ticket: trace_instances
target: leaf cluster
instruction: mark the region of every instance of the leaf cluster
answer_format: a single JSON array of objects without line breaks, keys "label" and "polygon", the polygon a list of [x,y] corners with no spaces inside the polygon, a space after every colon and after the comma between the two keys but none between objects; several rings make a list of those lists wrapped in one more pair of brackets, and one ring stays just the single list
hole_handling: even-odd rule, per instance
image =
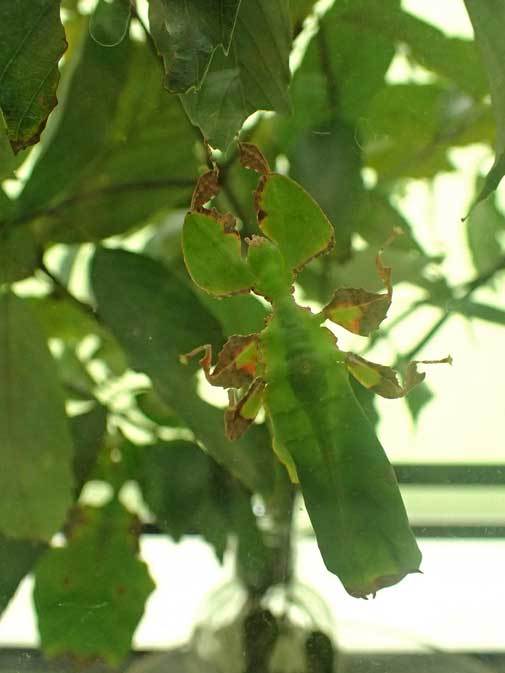
[{"label": "leaf cluster", "polygon": [[[224,436],[221,411],[207,401],[195,366],[183,367],[178,356],[206,343],[219,350],[230,335],[262,331],[267,309],[252,294],[216,299],[201,292],[190,280],[181,256],[181,227],[197,178],[218,163],[222,189],[215,202],[223,212],[233,211],[245,237],[258,232],[250,195],[256,180],[239,168],[235,137],[259,144],[272,165],[298,181],[318,201],[334,226],[334,252],[310,262],[296,278],[305,299],[329,306],[335,287],[379,288],[373,258],[393,229],[404,230],[384,255],[395,282],[416,285],[421,298],[408,312],[430,305],[443,311],[438,327],[454,313],[505,325],[505,313],[473,298],[504,267],[503,216],[492,194],[504,173],[505,13],[497,0],[464,0],[477,37],[475,41],[453,38],[402,9],[399,0],[361,0],[335,1],[323,15],[307,0],[231,0],[187,2],[180,0],[150,0],[147,20],[140,4],[99,0],[93,13],[74,0],[17,0],[0,6],[0,451],[1,469],[0,548],[0,608],[4,610],[25,574],[35,572],[35,600],[42,646],[48,654],[69,653],[82,661],[100,657],[115,664],[125,656],[153,584],[139,556],[140,525],[154,525],[177,539],[190,533],[204,536],[221,559],[230,539],[238,540],[241,579],[258,595],[279,578],[278,565],[251,508],[252,493],[274,508],[284,487],[265,422],[255,424],[235,443]],[[480,199],[464,226],[476,275],[467,285],[454,287],[445,280],[440,260],[427,254],[395,203],[410,179],[431,180],[454,169],[451,150],[477,143],[495,147],[496,164],[475,190]],[[400,56],[425,73],[424,80],[390,81],[391,66]],[[94,509],[86,504],[86,492],[98,481],[109,485],[112,495],[107,505]],[[121,505],[127,484],[138,483],[142,501],[134,514]],[[424,384],[408,400],[415,418],[432,394]],[[369,391],[358,387],[360,404],[377,419]],[[413,358],[434,333],[431,329],[397,364]],[[56,532],[64,533],[64,547],[50,546]],[[85,614],[86,630],[78,632],[71,625]]]}]

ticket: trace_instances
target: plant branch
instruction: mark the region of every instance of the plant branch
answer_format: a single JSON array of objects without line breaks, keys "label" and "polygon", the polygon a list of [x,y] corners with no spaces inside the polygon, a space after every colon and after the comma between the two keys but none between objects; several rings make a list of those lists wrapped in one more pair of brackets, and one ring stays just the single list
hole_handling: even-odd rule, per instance
[{"label": "plant branch", "polygon": [[[457,301],[458,304],[462,304],[471,297],[474,292],[481,287],[486,284],[498,273],[505,270],[505,254],[498,261],[490,270],[478,276],[466,285],[466,290],[462,296]],[[433,337],[449,318],[453,311],[446,311],[414,347],[407,352],[402,358],[408,361],[414,359],[418,353]],[[422,303],[428,303],[427,301]]]}]

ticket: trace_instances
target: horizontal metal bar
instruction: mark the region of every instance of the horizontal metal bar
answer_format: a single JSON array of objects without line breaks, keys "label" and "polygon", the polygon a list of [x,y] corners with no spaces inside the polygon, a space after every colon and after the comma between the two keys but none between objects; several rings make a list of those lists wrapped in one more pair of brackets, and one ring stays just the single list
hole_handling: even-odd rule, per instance
[{"label": "horizontal metal bar", "polygon": [[505,464],[420,464],[393,464],[399,483],[404,484],[433,485],[444,485],[448,486],[459,485],[477,485],[482,486],[501,485],[505,486]]},{"label": "horizontal metal bar", "polygon": [[412,528],[417,538],[450,538],[461,539],[465,538],[476,539],[496,539],[505,538],[505,526],[501,525],[483,525],[413,525]]}]

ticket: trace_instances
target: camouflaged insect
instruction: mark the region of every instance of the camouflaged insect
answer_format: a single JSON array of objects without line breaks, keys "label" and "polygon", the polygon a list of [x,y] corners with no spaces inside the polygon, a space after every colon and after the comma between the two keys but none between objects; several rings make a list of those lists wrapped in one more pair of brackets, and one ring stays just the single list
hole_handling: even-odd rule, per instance
[{"label": "camouflaged insect", "polygon": [[364,597],[401,580],[406,574],[418,572],[421,556],[409,524],[394,473],[382,447],[350,386],[349,375],[354,376],[362,385],[386,397],[399,397],[424,378],[412,362],[403,387],[393,370],[339,350],[334,334],[321,324],[328,319],[357,334],[369,335],[385,318],[392,299],[391,270],[383,265],[381,253],[377,254],[377,270],[386,292],[376,293],[346,287],[336,291],[331,301],[317,315],[295,303],[292,287],[297,273],[313,258],[330,250],[334,243],[333,228],[319,206],[294,180],[270,171],[267,161],[254,145],[240,145],[242,164],[261,174],[254,198],[259,227],[263,235],[246,240],[247,256],[242,255],[243,244],[231,216],[205,207],[205,203],[219,191],[216,169],[201,177],[183,227],[183,250],[186,266],[195,284],[215,297],[252,292],[269,300],[272,310],[264,330],[258,334],[231,336],[212,367],[212,351],[208,344],[184,356],[183,360],[203,351],[201,363],[210,383],[230,390],[230,407],[225,414],[226,435],[231,439],[238,438],[251,424],[262,406],[265,410],[272,434],[273,451],[286,467],[293,482],[299,483],[326,568],[337,575],[350,595]]}]

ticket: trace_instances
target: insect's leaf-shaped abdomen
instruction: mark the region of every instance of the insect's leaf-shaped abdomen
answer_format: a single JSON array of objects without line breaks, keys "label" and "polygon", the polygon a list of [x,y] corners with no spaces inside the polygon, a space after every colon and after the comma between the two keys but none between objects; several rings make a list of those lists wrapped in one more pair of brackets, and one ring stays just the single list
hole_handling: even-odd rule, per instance
[{"label": "insect's leaf-shaped abdomen", "polygon": [[407,574],[418,570],[421,556],[410,528],[393,470],[372,428],[353,394],[343,362],[343,354],[339,352],[330,333],[319,326],[311,314],[287,300],[278,306],[274,317],[262,335],[262,350],[266,364],[266,406],[272,422],[275,440],[287,450],[295,463],[306,505],[324,561],[329,570],[339,576],[348,592],[356,596],[365,596],[400,580]]}]

